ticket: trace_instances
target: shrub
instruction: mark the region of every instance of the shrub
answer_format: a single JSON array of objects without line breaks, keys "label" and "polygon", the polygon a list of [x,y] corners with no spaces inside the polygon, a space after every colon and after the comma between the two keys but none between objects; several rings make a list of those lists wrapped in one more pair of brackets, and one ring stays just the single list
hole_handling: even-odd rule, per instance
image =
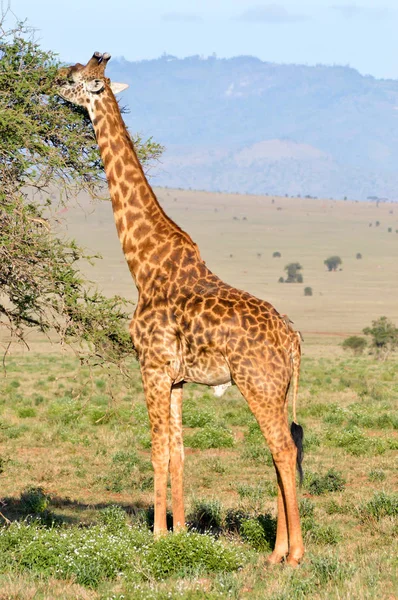
[{"label": "shrub", "polygon": [[325,475],[321,475],[313,474],[309,476],[310,481],[307,487],[310,493],[316,495],[320,495],[329,492],[342,491],[345,487],[346,482],[342,475],[333,469],[329,469]]},{"label": "shrub", "polygon": [[281,257],[281,253],[279,251],[275,251],[274,253],[273,251],[272,257],[275,258],[279,258]]},{"label": "shrub", "polygon": [[252,518],[244,520],[241,524],[240,531],[240,536],[256,550],[264,552],[269,552],[271,548],[266,536],[263,526],[258,518]]},{"label": "shrub", "polygon": [[237,489],[240,499],[246,498],[255,502],[261,501],[266,494],[272,497],[277,495],[277,489],[275,483],[266,481],[256,485],[244,484],[238,484]]},{"label": "shrub", "polygon": [[284,283],[284,279],[285,278],[281,277],[278,279],[278,283]]},{"label": "shrub", "polygon": [[20,407],[22,408],[18,409],[17,413],[20,418],[28,418],[35,417],[37,413],[35,409],[32,407]]},{"label": "shrub", "polygon": [[28,515],[38,515],[42,513],[48,509],[49,505],[49,497],[45,493],[41,487],[30,487],[21,494],[21,507],[24,513]]},{"label": "shrub", "polygon": [[203,449],[216,448],[228,448],[234,446],[234,438],[231,431],[219,425],[213,425],[207,424],[207,425],[191,435],[185,437],[185,445],[188,447]]},{"label": "shrub", "polygon": [[289,263],[289,264],[285,266],[285,270],[287,273],[287,279],[286,277],[285,283],[302,283],[303,281],[302,275],[300,272],[303,268],[299,263],[295,262],[296,263]]},{"label": "shrub", "polygon": [[343,350],[350,350],[355,354],[353,355],[358,355],[362,354],[367,344],[366,340],[364,338],[357,336],[350,336],[343,341],[342,346]]},{"label": "shrub", "polygon": [[214,423],[215,417],[214,413],[210,411],[197,409],[196,407],[189,403],[187,403],[183,408],[183,414],[182,416],[183,424],[189,427],[202,427],[209,424]]},{"label": "shrub", "polygon": [[398,347],[398,329],[391,320],[390,320],[385,316],[383,316],[378,319],[372,321],[372,327],[367,327],[363,330],[363,334],[371,336],[371,345],[377,357],[380,358],[384,356]]},{"label": "shrub", "polygon": [[359,513],[362,520],[373,519],[377,521],[386,516],[398,517],[398,494],[387,494],[384,492],[377,492],[370,501],[361,505],[359,509]]},{"label": "shrub", "polygon": [[313,291],[311,287],[305,287],[304,290],[304,296],[311,296],[313,295]]},{"label": "shrub", "polygon": [[330,525],[321,525],[317,523],[310,519],[303,519],[303,529],[307,532],[309,537],[317,544],[334,545],[338,544],[341,539],[341,535],[337,527]]},{"label": "shrub", "polygon": [[356,255],[356,259],[362,259],[362,254],[361,253],[357,253]]},{"label": "shrub", "polygon": [[313,518],[314,514],[314,511],[315,507],[313,501],[308,498],[301,498],[299,504],[299,509],[300,517],[303,518]]},{"label": "shrub", "polygon": [[190,527],[202,533],[210,531],[211,532],[220,532],[222,521],[222,514],[221,505],[218,500],[212,499],[214,500],[195,500],[193,504],[192,511],[189,516],[188,520]]},{"label": "shrub", "polygon": [[353,573],[353,567],[340,562],[336,556],[313,556],[311,559],[311,569],[317,582],[321,585],[325,585],[328,581],[332,580],[341,582]]},{"label": "shrub", "polygon": [[151,574],[157,579],[162,579],[177,573],[212,572],[224,572],[236,570],[244,564],[244,555],[236,550],[225,547],[221,542],[216,540],[212,537],[191,532],[192,533],[181,533],[165,536],[154,543],[147,556],[147,562]]},{"label": "shrub", "polygon": [[384,471],[381,469],[374,469],[369,472],[368,477],[369,481],[376,482],[383,481],[386,479],[386,475]]},{"label": "shrub", "polygon": [[336,271],[338,267],[342,264],[342,259],[338,256],[332,256],[324,260],[324,263],[329,271]]},{"label": "shrub", "polygon": [[99,523],[103,525],[110,531],[115,532],[125,528],[127,524],[126,515],[125,511],[119,506],[115,505],[112,505],[101,510],[99,514]]}]

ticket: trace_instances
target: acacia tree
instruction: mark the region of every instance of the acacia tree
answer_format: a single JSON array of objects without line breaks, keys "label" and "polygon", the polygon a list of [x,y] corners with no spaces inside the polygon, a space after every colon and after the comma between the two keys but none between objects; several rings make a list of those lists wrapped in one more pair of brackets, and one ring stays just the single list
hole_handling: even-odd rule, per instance
[{"label": "acacia tree", "polygon": [[303,281],[303,277],[301,273],[300,272],[303,268],[300,264],[296,262],[297,263],[289,263],[289,264],[285,266],[285,270],[287,273],[287,278],[285,279],[285,283],[302,283]]},{"label": "acacia tree", "polygon": [[[19,22],[7,30],[5,14],[0,20],[0,330],[7,346],[10,339],[24,339],[27,329],[32,327],[44,332],[55,329],[62,341],[75,339],[87,342],[96,355],[103,359],[117,360],[133,350],[126,326],[129,309],[127,301],[119,297],[107,298],[96,290],[90,289],[79,268],[79,260],[90,258],[74,241],[57,236],[53,229],[51,187],[56,186],[61,194],[61,202],[65,202],[82,190],[95,196],[104,182],[103,169],[91,124],[85,111],[77,107],[72,107],[55,94],[55,82],[59,63],[54,53],[43,51],[35,40],[29,27]],[[150,139],[144,142],[138,138],[138,153],[143,163],[158,158],[163,148]],[[41,192],[37,195],[31,194],[33,189]]]},{"label": "acacia tree", "polygon": [[371,336],[371,345],[378,359],[379,358],[384,358],[392,351],[398,348],[398,329],[392,321],[385,316],[384,316],[372,321],[372,326],[362,330],[365,335]]},{"label": "acacia tree", "polygon": [[342,259],[338,256],[332,256],[324,260],[324,263],[329,271],[336,271],[338,267],[342,264]]}]

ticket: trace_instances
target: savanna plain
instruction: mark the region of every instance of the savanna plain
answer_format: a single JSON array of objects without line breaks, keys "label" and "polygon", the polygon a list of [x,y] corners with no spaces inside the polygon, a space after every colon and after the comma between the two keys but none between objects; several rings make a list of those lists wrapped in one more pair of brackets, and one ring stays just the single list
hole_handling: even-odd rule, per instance
[{"label": "savanna plain", "polygon": [[[161,189],[156,192],[166,212],[192,236],[209,268],[226,281],[272,303],[280,312],[289,316],[303,336],[303,356],[297,415],[305,433],[304,480],[298,494],[306,551],[304,561],[296,571],[282,565],[270,568],[265,562],[275,537],[276,483],[272,459],[254,419],[235,386],[217,399],[208,388],[189,384],[184,389],[185,490],[188,532],[152,539],[153,491],[149,426],[138,366],[133,357],[126,363],[127,376],[112,366],[81,365],[74,352],[33,334],[28,338],[30,348],[12,347],[0,379],[0,599],[213,599],[398,599],[398,397],[397,354],[391,353],[379,361],[368,346],[360,356],[343,350],[342,342],[384,315],[398,325],[398,204],[227,194]],[[107,294],[121,294],[134,302],[137,296],[117,239],[110,204],[81,197],[77,203],[59,208],[57,218],[65,233],[104,258],[92,267],[84,266],[91,280]],[[303,283],[279,283],[289,263],[300,263]],[[328,272],[323,260],[337,254],[343,262],[336,271]],[[313,295],[303,294],[309,286]]]}]

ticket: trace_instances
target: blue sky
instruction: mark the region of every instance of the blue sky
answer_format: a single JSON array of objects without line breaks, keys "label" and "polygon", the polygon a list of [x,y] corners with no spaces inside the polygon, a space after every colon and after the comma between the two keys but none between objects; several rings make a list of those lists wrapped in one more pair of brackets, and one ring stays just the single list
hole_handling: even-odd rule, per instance
[{"label": "blue sky", "polygon": [[203,0],[195,2],[184,0],[149,0],[137,2],[133,0],[69,0],[65,2],[54,0],[11,0],[11,8],[20,20],[25,18],[38,30],[37,35],[43,47],[58,52],[63,60],[74,62],[86,62],[94,50],[110,52],[114,56],[124,56],[128,61],[155,58],[165,52],[181,57],[197,54],[207,56],[215,52],[220,57],[252,55],[271,62],[284,63],[351,65],[363,74],[369,74],[379,78],[398,78],[398,0],[361,1],[339,0],[280,1],[264,2],[253,0]]}]

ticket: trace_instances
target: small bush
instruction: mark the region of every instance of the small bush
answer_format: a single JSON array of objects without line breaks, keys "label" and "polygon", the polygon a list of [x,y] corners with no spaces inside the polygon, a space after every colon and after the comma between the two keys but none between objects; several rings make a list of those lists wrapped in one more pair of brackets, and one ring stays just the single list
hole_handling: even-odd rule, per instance
[{"label": "small bush", "polygon": [[226,572],[236,570],[244,564],[244,555],[236,550],[227,548],[219,541],[210,536],[202,535],[195,533],[180,533],[166,536],[154,543],[148,554],[147,561],[151,574],[157,579],[162,579],[177,573],[186,575],[190,573],[205,572]]},{"label": "small bush", "polygon": [[313,291],[311,287],[305,287],[304,290],[304,296],[311,296],[313,295]]},{"label": "small bush", "polygon": [[257,444],[253,443],[248,444],[244,447],[241,455],[244,460],[252,460],[256,462],[264,464],[268,466],[273,466],[273,462],[272,455],[268,448],[264,446],[264,442],[260,440]]},{"label": "small bush", "polygon": [[386,475],[384,471],[381,469],[374,469],[369,472],[368,477],[369,481],[376,482],[384,481],[386,479]]},{"label": "small bush", "polygon": [[21,507],[23,511],[26,515],[39,515],[48,509],[50,501],[48,496],[45,493],[41,487],[31,487],[24,491],[21,495]]},{"label": "small bush", "polygon": [[255,518],[251,518],[243,521],[240,528],[240,536],[256,550],[263,552],[269,552],[271,549],[270,545],[267,539],[266,534],[259,519]]},{"label": "small bush", "polygon": [[220,532],[222,521],[222,514],[221,505],[218,500],[195,500],[193,504],[192,511],[189,516],[188,520],[190,527],[200,532]]},{"label": "small bush", "polygon": [[237,489],[240,499],[244,499],[246,498],[254,502],[260,501],[267,495],[273,497],[277,496],[277,489],[276,484],[266,481],[256,485],[244,484],[238,484]]},{"label": "small bush", "polygon": [[185,437],[185,446],[200,449],[221,448],[229,448],[234,446],[234,438],[232,432],[220,425],[211,425],[209,424],[191,435]]},{"label": "small bush", "polygon": [[113,505],[101,510],[99,514],[99,523],[103,525],[110,531],[115,532],[125,528],[127,524],[126,515],[125,511],[121,507],[116,505]]},{"label": "small bush", "polygon": [[343,341],[342,346],[343,350],[350,350],[355,354],[353,355],[358,355],[362,354],[367,345],[367,343],[365,339],[361,337],[357,336],[350,336]]},{"label": "small bush", "polygon": [[366,438],[359,428],[355,426],[348,426],[342,430],[335,432],[328,432],[327,437],[333,446],[341,447],[349,453],[355,456],[361,456],[369,453],[372,445],[372,440]]},{"label": "small bush", "polygon": [[310,480],[309,484],[307,486],[308,491],[314,495],[321,495],[328,492],[342,491],[345,487],[346,482],[342,475],[333,469],[329,469],[325,475],[312,474],[309,476]]},{"label": "small bush", "polygon": [[351,566],[347,567],[347,565],[340,562],[337,557],[328,555],[330,556],[315,556],[311,557],[311,567],[315,580],[321,585],[325,585],[328,581],[332,580],[335,582],[339,581],[340,582],[345,580],[349,576],[353,574],[353,567]]},{"label": "small bush", "polygon": [[281,253],[279,251],[275,251],[274,253],[273,251],[272,257],[275,258],[279,258],[281,257]]},{"label": "small bush", "polygon": [[17,413],[19,418],[31,418],[36,416],[37,412],[33,407],[22,407],[18,409]]},{"label": "small bush", "polygon": [[398,494],[388,494],[384,492],[377,492],[370,501],[361,505],[359,509],[359,513],[362,520],[373,519],[377,521],[386,516],[398,517]]},{"label": "small bush", "polygon": [[183,424],[189,427],[195,428],[196,427],[203,427],[209,424],[214,423],[215,419],[214,412],[203,410],[198,409],[194,406],[188,403],[183,407],[183,413],[182,418]]},{"label": "small bush", "polygon": [[300,517],[303,518],[313,518],[314,514],[314,511],[315,507],[313,501],[308,498],[302,498],[299,503],[299,509]]},{"label": "small bush", "polygon": [[314,543],[323,545],[334,545],[338,544],[341,540],[341,535],[337,527],[330,525],[321,525],[317,523],[310,519],[303,519],[303,528],[306,532],[308,536]]},{"label": "small bush", "polygon": [[278,283],[284,283],[284,279],[282,276],[278,279]]},{"label": "small bush", "polygon": [[356,259],[358,260],[362,259],[362,255],[361,253],[357,253],[356,255]]}]

